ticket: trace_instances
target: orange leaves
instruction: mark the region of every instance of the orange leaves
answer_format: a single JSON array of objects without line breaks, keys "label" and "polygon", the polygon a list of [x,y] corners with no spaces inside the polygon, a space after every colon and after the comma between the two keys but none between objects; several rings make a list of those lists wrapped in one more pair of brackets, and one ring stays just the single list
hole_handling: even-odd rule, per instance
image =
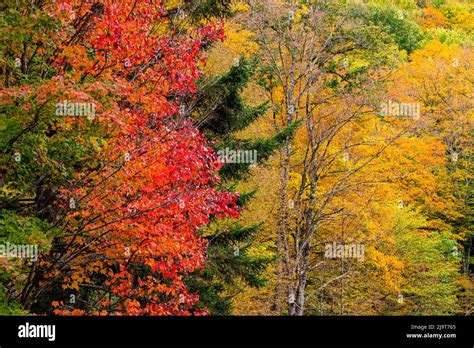
[{"label": "orange leaves", "polygon": [[[72,302],[58,298],[51,303],[57,315],[188,314],[197,297],[187,292],[183,277],[203,265],[206,245],[197,234],[198,227],[209,222],[210,217],[238,216],[235,195],[216,190],[218,164],[205,139],[180,110],[180,106],[196,89],[196,82],[201,74],[197,65],[204,59],[201,49],[212,42],[223,38],[222,23],[211,23],[171,35],[161,2],[144,0],[100,1],[65,0],[48,4],[46,10],[59,27],[46,33],[52,43],[42,47],[50,80],[46,79],[36,87],[8,89],[6,95],[9,103],[20,95],[45,106],[40,115],[52,144],[61,143],[55,151],[62,160],[52,159],[49,149],[36,156],[56,169],[55,175],[61,178],[54,204],[64,222],[60,225],[50,254],[38,262],[48,271],[40,281],[46,287],[51,287],[58,296],[73,295],[81,299],[81,308]],[[91,119],[78,115],[54,111],[66,104],[93,103],[97,114]],[[37,106],[28,99],[22,112],[31,118]]]},{"label": "orange leaves", "polygon": [[92,67],[94,63],[87,55],[86,48],[82,45],[73,45],[69,46],[60,47],[61,53],[57,59],[57,63],[69,64],[71,68],[75,71],[76,78],[75,81],[77,82],[81,75],[83,73]]},{"label": "orange leaves", "polygon": [[420,23],[422,27],[431,29],[432,28],[442,27],[448,25],[448,20],[440,11],[435,8],[431,6],[428,7],[424,9],[423,17]]}]

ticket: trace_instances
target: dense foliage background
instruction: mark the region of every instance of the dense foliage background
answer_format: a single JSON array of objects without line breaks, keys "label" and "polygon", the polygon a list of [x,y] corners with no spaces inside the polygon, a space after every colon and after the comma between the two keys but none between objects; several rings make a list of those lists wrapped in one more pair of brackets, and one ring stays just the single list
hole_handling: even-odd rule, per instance
[{"label": "dense foliage background", "polygon": [[[125,315],[472,315],[474,299],[472,272],[473,233],[472,158],[474,4],[459,0],[246,0],[164,1],[132,0],[14,0],[0,3],[0,114],[0,252],[0,314]],[[256,161],[221,161],[218,154],[226,149],[256,153]],[[363,254],[328,256],[328,245],[356,245]],[[37,259],[7,253],[11,245],[37,247]],[[408,105],[404,116],[401,108],[380,112],[389,103]]]}]

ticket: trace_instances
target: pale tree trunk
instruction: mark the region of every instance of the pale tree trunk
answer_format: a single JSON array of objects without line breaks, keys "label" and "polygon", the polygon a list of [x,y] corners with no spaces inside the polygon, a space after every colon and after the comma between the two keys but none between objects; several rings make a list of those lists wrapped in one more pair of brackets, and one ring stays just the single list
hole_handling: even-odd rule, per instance
[{"label": "pale tree trunk", "polygon": [[[276,296],[275,307],[278,313],[282,311],[282,306],[283,300],[288,294],[288,303],[291,299],[294,291],[291,287],[291,282],[289,282],[290,286],[287,292],[285,288],[290,271],[290,254],[288,242],[288,205],[289,201],[288,192],[288,186],[290,170],[291,148],[291,141],[287,141],[280,152],[280,206],[279,217],[277,223],[277,249],[278,257],[276,285]],[[294,121],[295,109],[293,98],[295,91],[295,79],[296,57],[294,46],[291,55],[291,61],[289,69],[289,86],[283,86],[285,96],[286,114],[285,125],[289,125]],[[291,36],[293,25],[293,16],[289,15],[289,31]],[[293,3],[290,7],[290,11],[294,11]]]},{"label": "pale tree trunk", "polygon": [[274,304],[275,312],[280,313],[283,309],[283,303],[286,296],[284,277],[287,272],[287,266],[285,266],[287,260],[285,256],[288,252],[286,240],[287,236],[288,216],[288,194],[287,190],[289,177],[289,164],[291,148],[291,143],[286,143],[280,152],[280,191],[279,195],[280,199],[280,206],[279,217],[277,221],[277,238],[276,243],[277,249],[276,276],[276,284]]},{"label": "pale tree trunk", "polygon": [[[348,173],[333,176],[334,180],[324,193],[317,193],[321,178],[331,176],[329,169],[345,149],[341,149],[339,153],[333,153],[334,140],[347,124],[360,115],[360,97],[349,92],[329,94],[324,77],[330,74],[326,69],[329,62],[335,62],[343,55],[356,49],[358,44],[349,37],[343,40],[339,32],[346,19],[345,14],[333,21],[323,1],[308,5],[304,20],[294,21],[298,6],[295,1],[261,0],[249,1],[255,10],[246,20],[249,28],[255,31],[265,65],[264,78],[269,80],[264,87],[274,107],[274,124],[277,129],[282,129],[298,119],[301,113],[305,123],[306,149],[302,163],[293,163],[291,153],[293,148],[297,148],[290,139],[281,149],[278,168],[279,180],[275,239],[277,251],[275,274],[276,281],[273,307],[278,314],[284,312],[286,304],[289,315],[300,316],[306,313],[308,300],[322,289],[336,281],[341,280],[341,297],[345,296],[343,279],[346,273],[345,265],[341,263],[341,274],[328,280],[321,276],[321,285],[307,294],[308,279],[320,265],[325,265],[314,252],[314,246],[321,242],[317,240],[322,227],[344,208],[331,205],[347,183],[341,176],[347,178],[365,166],[370,160]],[[289,185],[290,175],[294,169],[301,175],[301,183],[296,191]],[[342,101],[336,112],[330,108],[335,98]],[[329,113],[318,111],[327,103],[330,107]],[[289,211],[288,203],[293,199],[294,208]],[[341,314],[345,310],[341,301]],[[367,43],[362,42],[361,49]]]}]

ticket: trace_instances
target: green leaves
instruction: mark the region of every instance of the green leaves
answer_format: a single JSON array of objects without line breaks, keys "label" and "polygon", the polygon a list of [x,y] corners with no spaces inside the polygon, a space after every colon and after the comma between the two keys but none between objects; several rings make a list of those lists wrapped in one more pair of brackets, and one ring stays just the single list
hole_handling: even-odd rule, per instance
[{"label": "green leaves", "polygon": [[47,250],[55,233],[56,235],[55,229],[50,226],[50,224],[36,217],[26,216],[22,216],[10,210],[0,210],[0,243],[10,242],[16,244],[38,244],[40,250]]},{"label": "green leaves", "polygon": [[408,12],[393,7],[389,5],[382,5],[372,4],[368,6],[368,12],[366,15],[369,22],[381,27],[382,27],[385,32],[390,35],[400,48],[407,51],[409,54],[421,46],[422,34],[417,24],[410,16]]}]

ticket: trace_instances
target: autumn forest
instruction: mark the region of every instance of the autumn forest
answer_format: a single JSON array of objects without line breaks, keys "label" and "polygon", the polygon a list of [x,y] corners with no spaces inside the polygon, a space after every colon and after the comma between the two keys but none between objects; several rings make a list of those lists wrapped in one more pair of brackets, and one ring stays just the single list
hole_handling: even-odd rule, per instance
[{"label": "autumn forest", "polygon": [[0,315],[182,316],[186,315],[331,316],[474,315],[472,124],[473,120],[474,2],[459,0],[0,0]]}]

